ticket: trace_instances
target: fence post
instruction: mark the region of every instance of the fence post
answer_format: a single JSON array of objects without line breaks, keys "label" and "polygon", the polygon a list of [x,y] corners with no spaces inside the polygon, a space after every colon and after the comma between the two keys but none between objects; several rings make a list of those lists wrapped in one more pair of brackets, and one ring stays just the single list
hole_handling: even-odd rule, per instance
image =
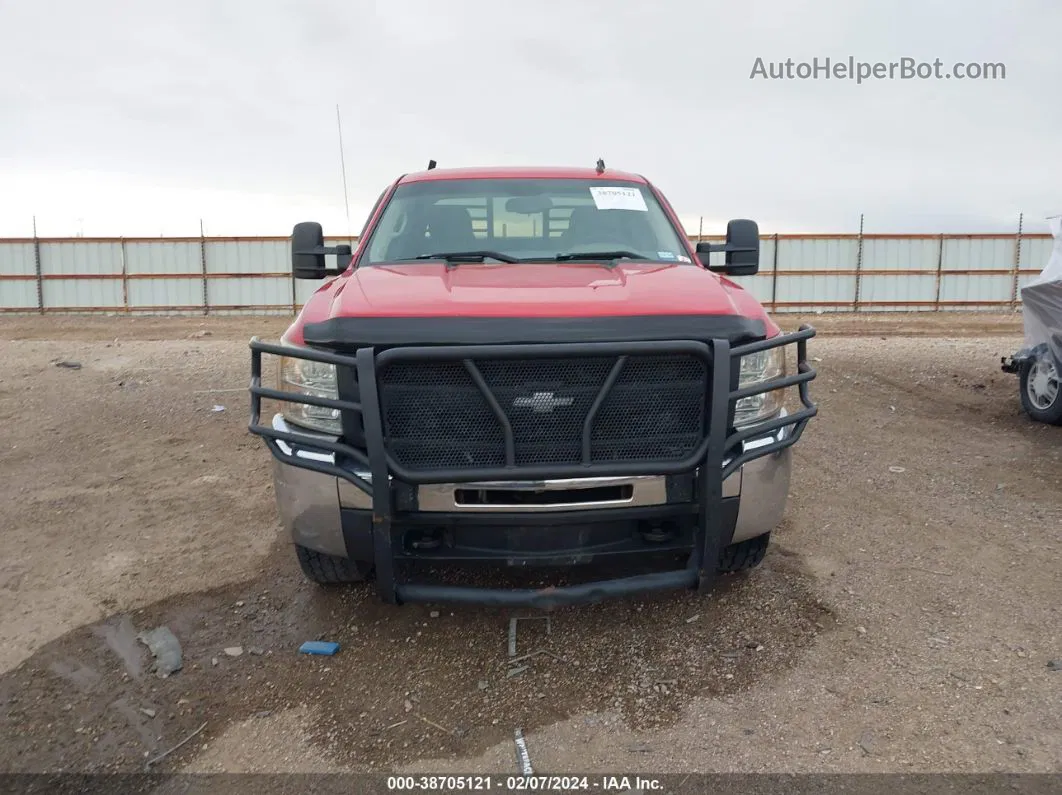
[{"label": "fence post", "polygon": [[1017,303],[1021,257],[1021,245],[1023,237],[1023,213],[1019,213],[1019,219],[1018,230],[1015,238],[1015,242],[1012,285],[1010,307],[1011,311],[1015,311]]},{"label": "fence post", "polygon": [[205,234],[203,220],[200,218],[200,252],[202,279],[203,312],[204,316],[209,315],[208,283],[207,278],[207,264],[205,238]]},{"label": "fence post", "polygon": [[37,232],[36,219],[33,215],[33,231],[34,253],[35,271],[38,313],[44,315],[43,284],[43,280],[39,241]]},{"label": "fence post", "polygon": [[703,238],[703,216],[699,217],[699,223],[697,243],[701,243]]},{"label": "fence post", "polygon": [[291,280],[291,307],[292,315],[295,316],[298,314],[297,297],[297,281],[294,275],[294,270]]},{"label": "fence post", "polygon": [[778,268],[778,255],[779,240],[778,233],[774,233],[773,238],[773,242],[774,246],[773,251],[772,278],[771,299],[771,312],[777,312],[777,290]]},{"label": "fence post", "polygon": [[[292,267],[292,275],[290,280],[291,294],[291,311],[293,316],[298,316],[297,295],[297,280],[295,276],[293,258],[291,254],[291,245],[292,241],[289,236],[288,243],[288,248],[289,252],[288,261]],[[325,242],[327,243],[327,238]]]},{"label": "fence post", "polygon": [[120,238],[120,257],[122,288],[122,299],[124,311],[128,313],[130,309],[128,291],[128,276],[126,252],[126,245],[124,236]]},{"label": "fence post", "polygon": [[858,240],[857,259],[856,266],[853,311],[858,312],[860,303],[862,274],[861,273],[863,257],[864,231],[864,216],[861,212]]},{"label": "fence post", "polygon": [[934,311],[940,311],[940,303],[942,280],[942,268],[944,244],[944,235],[942,232],[939,239],[938,256],[936,270],[935,296]]}]

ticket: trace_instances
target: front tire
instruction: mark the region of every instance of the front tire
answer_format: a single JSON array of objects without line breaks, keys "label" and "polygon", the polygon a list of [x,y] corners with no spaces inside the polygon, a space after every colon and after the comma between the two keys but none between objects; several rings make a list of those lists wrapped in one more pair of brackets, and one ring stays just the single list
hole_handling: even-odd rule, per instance
[{"label": "front tire", "polygon": [[345,584],[362,582],[370,578],[371,564],[327,554],[295,544],[297,558],[304,575],[311,581],[321,585]]},{"label": "front tire", "polygon": [[1023,363],[1020,372],[1020,396],[1023,409],[1033,420],[1052,425],[1062,425],[1062,387],[1059,370],[1050,351],[1045,351],[1036,358]]},{"label": "front tire", "polygon": [[727,546],[721,553],[718,568],[719,573],[734,573],[753,569],[763,561],[770,542],[770,532]]}]

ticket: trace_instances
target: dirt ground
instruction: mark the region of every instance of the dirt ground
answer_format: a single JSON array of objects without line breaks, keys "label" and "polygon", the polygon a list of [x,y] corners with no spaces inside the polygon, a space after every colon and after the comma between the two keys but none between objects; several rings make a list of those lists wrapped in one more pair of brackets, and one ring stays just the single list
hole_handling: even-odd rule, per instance
[{"label": "dirt ground", "polygon": [[[422,605],[388,608],[365,588],[322,590],[304,581],[275,515],[269,452],[247,430],[248,337],[279,335],[286,318],[0,317],[0,683],[0,771],[131,771],[204,728],[156,766],[163,771],[303,772],[380,769],[515,773],[514,729],[523,729],[536,772],[824,772],[1059,771],[1062,767],[1062,578],[1062,429],[1033,424],[1019,410],[1016,378],[999,372],[999,359],[1022,341],[1018,315],[777,316],[786,329],[808,320],[821,330],[810,346],[820,373],[811,390],[821,409],[797,447],[789,508],[763,565],[747,576],[729,578],[708,594],[678,593],[554,611],[548,635],[541,621],[520,623],[520,652],[546,648],[520,676],[507,677],[508,618],[528,612]],[[183,644],[184,669],[158,679],[137,633],[168,626]],[[343,650],[333,658],[298,655],[295,649],[307,639],[338,640]]]}]

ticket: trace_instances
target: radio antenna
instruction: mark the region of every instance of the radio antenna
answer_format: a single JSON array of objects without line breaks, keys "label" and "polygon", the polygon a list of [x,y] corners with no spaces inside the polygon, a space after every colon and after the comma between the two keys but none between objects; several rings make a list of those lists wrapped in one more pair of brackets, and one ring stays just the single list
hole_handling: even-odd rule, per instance
[{"label": "radio antenna", "polygon": [[342,132],[340,108],[338,102],[336,106],[338,136],[339,140],[339,147],[343,192],[349,244],[353,247],[353,239],[351,226],[348,195]]}]

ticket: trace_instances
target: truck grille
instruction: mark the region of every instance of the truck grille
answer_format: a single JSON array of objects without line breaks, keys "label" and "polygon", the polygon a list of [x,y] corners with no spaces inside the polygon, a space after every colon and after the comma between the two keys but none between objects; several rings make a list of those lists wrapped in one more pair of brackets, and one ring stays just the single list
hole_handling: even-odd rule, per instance
[{"label": "truck grille", "polygon": [[[475,375],[460,361],[395,362],[378,371],[377,378],[387,448],[398,465],[410,470],[423,471],[506,466],[505,428],[491,405],[494,400],[511,425],[516,466],[583,463],[583,426],[615,363],[616,356],[542,359],[476,360],[475,369],[482,377],[486,391],[477,385]],[[619,462],[663,462],[684,459],[698,447],[705,435],[708,368],[700,358],[683,355],[630,355],[591,422],[590,463]]]}]

